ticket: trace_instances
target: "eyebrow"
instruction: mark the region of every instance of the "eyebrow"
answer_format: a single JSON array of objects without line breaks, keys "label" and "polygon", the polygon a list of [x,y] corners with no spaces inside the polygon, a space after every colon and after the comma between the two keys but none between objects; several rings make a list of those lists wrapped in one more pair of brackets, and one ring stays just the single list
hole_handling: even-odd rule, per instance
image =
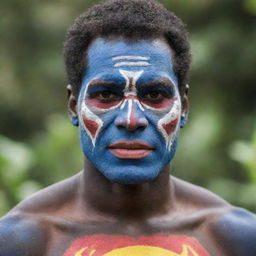
[{"label": "eyebrow", "polygon": [[95,79],[93,80],[89,83],[88,88],[90,87],[90,88],[98,85],[113,86],[121,86],[125,84],[126,83],[122,83],[122,84],[112,81],[108,81],[99,79]]},{"label": "eyebrow", "polygon": [[[175,84],[170,79],[163,77],[164,78],[157,79],[149,82],[137,84],[136,88],[137,87],[139,87],[141,89],[158,86],[169,89],[175,87]],[[98,79],[94,79],[89,83],[88,88],[91,88],[98,85],[109,86],[125,86],[125,83],[118,83],[113,81],[109,81]]]},{"label": "eyebrow", "polygon": [[167,78],[161,78],[156,80],[155,80],[145,83],[138,84],[138,87],[141,88],[151,87],[158,86],[169,88],[171,88],[175,87],[175,85],[172,80],[171,80]]}]

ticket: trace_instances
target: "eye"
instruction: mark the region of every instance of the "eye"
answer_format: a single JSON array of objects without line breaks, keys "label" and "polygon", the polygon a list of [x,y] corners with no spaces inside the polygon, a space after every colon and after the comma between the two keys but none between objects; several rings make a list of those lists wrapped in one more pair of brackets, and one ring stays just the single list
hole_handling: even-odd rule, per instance
[{"label": "eye", "polygon": [[116,96],[117,95],[109,91],[102,91],[104,92],[100,92],[99,91],[98,96],[97,98],[101,100],[105,100],[114,99]]},{"label": "eye", "polygon": [[154,99],[158,99],[162,97],[163,97],[162,93],[161,93],[157,91],[154,91],[149,93],[145,96],[148,98]]},{"label": "eye", "polygon": [[108,90],[104,91],[101,91],[89,94],[89,98],[91,99],[95,99],[104,103],[112,102],[118,100],[119,98],[119,96],[115,93],[111,91],[107,91]]},{"label": "eye", "polygon": [[151,91],[143,94],[141,97],[143,99],[149,101],[160,101],[166,99],[164,98],[169,98],[169,97],[166,92],[162,91],[158,91],[156,89],[155,91]]}]

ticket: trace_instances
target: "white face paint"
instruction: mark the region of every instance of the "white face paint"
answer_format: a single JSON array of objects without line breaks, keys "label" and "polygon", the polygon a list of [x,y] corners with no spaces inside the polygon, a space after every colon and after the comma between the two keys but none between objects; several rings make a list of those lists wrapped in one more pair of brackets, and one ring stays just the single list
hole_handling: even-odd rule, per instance
[{"label": "white face paint", "polygon": [[162,118],[159,120],[157,125],[158,129],[161,133],[165,139],[167,149],[170,151],[175,138],[176,133],[177,134],[179,127],[181,112],[181,102],[180,97],[176,97],[178,98],[174,101],[173,106],[169,112]]},{"label": "white face paint", "polygon": [[[124,97],[122,101],[116,105],[112,107],[105,109],[101,109],[96,107],[92,107],[92,111],[87,107],[86,100],[88,85],[87,85],[83,95],[83,100],[81,100],[82,104],[79,113],[80,113],[79,117],[80,121],[83,125],[84,128],[91,140],[94,148],[98,136],[100,131],[103,126],[104,122],[98,115],[118,108],[122,109],[126,107],[127,103],[128,103],[127,121],[129,125],[132,123],[132,108],[135,103],[143,112],[145,110],[140,103],[137,98],[137,92],[136,85],[137,81],[140,77],[143,74],[144,70],[136,71],[131,71],[119,69],[119,71],[123,78],[125,79],[126,83],[125,87],[123,91]],[[120,57],[112,58],[112,60],[121,60],[125,59],[134,60],[138,60],[143,59],[147,60],[151,59],[147,57],[135,56],[118,56]],[[133,66],[132,64],[128,64],[125,66]],[[95,110],[96,113],[91,112]],[[116,67],[116,64],[113,66]]]},{"label": "white face paint", "polygon": [[132,122],[132,109],[134,104],[138,104],[137,105],[143,112],[144,110],[144,109],[141,104],[138,100],[137,96],[137,92],[136,85],[137,81],[143,73],[145,71],[143,70],[135,72],[123,70],[119,70],[120,73],[124,78],[126,82],[126,85],[124,91],[124,98],[123,102],[121,106],[121,109],[124,109],[128,102],[128,110],[127,117],[128,127]]},{"label": "white face paint", "polygon": [[152,65],[147,61],[151,59],[149,57],[137,56],[119,56],[112,58],[112,61],[119,61],[113,65],[115,66],[113,67],[121,67],[125,66],[130,67],[146,67]]},{"label": "white face paint", "polygon": [[79,113],[79,118],[80,122],[83,126],[83,127],[90,138],[92,143],[93,147],[95,147],[95,144],[100,131],[103,125],[103,121],[102,120],[99,116],[95,114],[86,106],[85,101],[84,99],[82,102],[82,104]]},{"label": "white face paint", "polygon": [[[79,115],[81,142],[84,153],[100,172],[113,181],[124,183],[135,183],[153,179],[171,160],[175,152],[180,120],[181,104],[176,78],[171,63],[171,50],[165,43],[159,40],[158,44],[147,41],[131,43],[120,41],[115,42],[98,39],[92,44],[88,53],[88,69],[84,77],[79,98]],[[151,145],[154,149],[138,160],[124,159],[111,153],[109,145],[124,141],[129,142],[135,140]]]},{"label": "white face paint", "polygon": [[[145,108],[149,110],[160,112],[166,111],[166,109],[152,107],[139,101],[136,88],[138,79],[142,76],[144,70],[134,71],[119,69],[119,72],[126,81],[125,87],[123,91],[124,98],[116,105],[112,107],[105,109],[101,109],[93,107],[92,108],[97,114],[94,114],[86,105],[86,94],[87,90],[85,90],[84,97],[80,113],[84,113],[80,117],[85,129],[92,141],[93,146],[95,146],[96,140],[101,129],[104,123],[98,114],[103,113],[113,110],[118,108],[123,109],[128,105],[127,118],[128,125],[132,124],[132,110],[135,103],[141,111],[145,111]],[[170,151],[174,137],[179,127],[176,124],[180,122],[181,108],[181,102],[177,87],[175,89],[176,99],[173,104],[173,106],[167,114],[165,114],[163,118],[159,119],[157,126],[160,132],[164,138],[166,142],[166,148]],[[134,56],[119,56],[112,58],[112,61],[122,61],[126,59],[131,61],[144,60],[150,61],[150,57]],[[134,66],[134,64],[138,64],[139,67],[141,62],[126,62],[125,66],[130,67]],[[168,128],[173,127],[173,126],[177,127],[170,133]],[[124,62],[114,64],[114,68],[118,66],[116,65]],[[148,61],[146,65],[151,65]],[[172,78],[168,78],[172,81]]]},{"label": "white face paint", "polygon": [[138,56],[116,56],[118,57],[114,57],[113,56],[112,61],[120,61],[118,60],[122,61],[124,60],[139,61],[146,61],[150,60],[150,57]]}]

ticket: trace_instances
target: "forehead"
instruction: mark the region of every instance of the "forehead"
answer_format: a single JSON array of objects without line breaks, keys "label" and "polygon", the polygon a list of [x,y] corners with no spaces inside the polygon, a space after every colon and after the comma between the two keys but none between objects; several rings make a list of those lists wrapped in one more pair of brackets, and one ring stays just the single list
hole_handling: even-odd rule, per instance
[{"label": "forehead", "polygon": [[168,44],[163,39],[147,40],[142,40],[134,42],[128,42],[124,40],[109,40],[101,38],[97,38],[90,46],[88,50],[88,67],[84,79],[101,78],[108,80],[114,77],[120,77],[120,70],[138,71],[143,70],[144,72],[144,76],[151,77],[156,77],[156,78],[169,76],[176,79],[173,69],[172,62],[173,62],[172,51]]}]

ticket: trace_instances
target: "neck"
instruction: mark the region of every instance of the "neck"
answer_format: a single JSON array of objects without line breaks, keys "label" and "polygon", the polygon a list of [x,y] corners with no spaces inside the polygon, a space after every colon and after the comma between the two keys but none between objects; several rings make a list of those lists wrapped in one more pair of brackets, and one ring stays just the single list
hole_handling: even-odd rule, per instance
[{"label": "neck", "polygon": [[129,218],[133,219],[159,215],[168,211],[172,207],[173,195],[173,186],[170,186],[171,182],[169,172],[169,165],[164,169],[157,178],[152,181],[139,184],[125,185],[112,182],[104,177],[88,160],[85,160],[84,169],[81,179],[81,197],[86,206],[98,212],[103,212],[121,218]]}]

